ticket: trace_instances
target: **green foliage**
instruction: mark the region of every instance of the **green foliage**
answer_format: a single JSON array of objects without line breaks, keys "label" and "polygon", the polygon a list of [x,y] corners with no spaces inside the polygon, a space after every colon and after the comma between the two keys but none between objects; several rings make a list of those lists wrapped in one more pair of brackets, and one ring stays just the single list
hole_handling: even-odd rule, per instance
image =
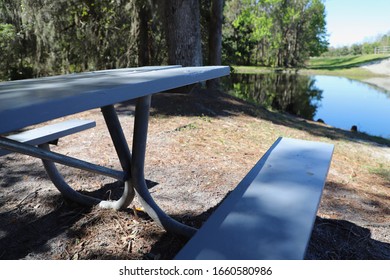
[{"label": "green foliage", "polygon": [[[1,0],[0,5],[0,44],[1,48],[0,79],[7,80],[93,70],[135,66],[149,64],[167,64],[167,50],[166,33],[162,9],[170,2],[154,0],[38,0],[34,1],[24,0]],[[223,45],[223,60],[225,64],[252,65],[260,65],[282,67],[299,67],[309,56],[321,53],[326,46],[324,3],[320,0],[226,0],[224,12]],[[207,58],[210,21],[210,1],[200,0],[203,55]]]},{"label": "green foliage", "polygon": [[249,65],[251,62],[251,55],[256,43],[254,36],[254,32],[255,28],[254,23],[254,17],[251,10],[252,6],[251,1],[244,1],[235,0],[226,2],[224,13],[225,17],[225,24],[223,32],[223,48],[224,52],[223,55],[224,60],[229,60],[228,64],[232,64]]},{"label": "green foliage", "polygon": [[281,67],[294,67],[302,65],[309,56],[318,55],[327,50],[327,42],[325,14],[325,7],[322,1],[318,0],[271,0],[255,1],[245,0],[241,1],[237,0],[231,0],[226,2],[225,13],[224,40],[225,52],[225,58],[231,63],[242,65],[256,64],[261,65]]},{"label": "green foliage", "polygon": [[13,67],[13,64],[16,59],[14,53],[16,33],[14,26],[10,24],[0,24],[0,50],[1,48],[0,57],[0,67],[3,71],[0,72],[0,79],[7,79],[10,75],[9,69]]},{"label": "green foliage", "polygon": [[[153,1],[129,0],[60,0],[56,1],[48,0],[31,1],[27,0],[1,0],[0,5],[0,13],[2,56],[8,58],[0,61],[0,79],[16,79],[34,76],[42,76],[91,70],[105,69],[134,66],[138,65],[139,54],[141,46],[139,45],[140,15],[140,9],[145,6],[151,7]],[[150,63],[161,64],[165,58],[166,52],[161,27],[155,23],[161,19],[156,11],[148,20],[148,47],[150,58]]]}]

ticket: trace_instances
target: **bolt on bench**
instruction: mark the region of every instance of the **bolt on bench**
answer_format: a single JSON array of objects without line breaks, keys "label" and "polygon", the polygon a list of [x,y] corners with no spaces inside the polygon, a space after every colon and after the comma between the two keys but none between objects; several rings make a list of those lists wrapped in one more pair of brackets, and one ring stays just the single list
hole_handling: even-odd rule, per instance
[{"label": "bolt on bench", "polygon": [[192,238],[188,242],[177,255],[175,259],[199,259],[203,260],[218,259],[242,260],[249,259],[303,259],[310,238],[330,164],[334,147],[330,144],[285,138],[279,138],[234,190],[227,197]]}]

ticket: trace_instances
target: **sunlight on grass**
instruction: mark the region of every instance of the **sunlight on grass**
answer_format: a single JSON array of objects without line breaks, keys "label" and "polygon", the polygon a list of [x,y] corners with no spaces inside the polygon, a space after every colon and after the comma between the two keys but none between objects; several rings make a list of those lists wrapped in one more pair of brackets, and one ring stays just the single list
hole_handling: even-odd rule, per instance
[{"label": "sunlight on grass", "polygon": [[337,57],[321,57],[311,58],[308,62],[307,68],[312,69],[324,69],[328,70],[337,69],[341,69],[355,67],[363,65],[361,64],[371,63],[376,61],[385,59],[390,57],[390,55],[382,54],[370,54],[368,55],[347,56]]},{"label": "sunlight on grass", "polygon": [[257,74],[282,71],[293,73],[298,72],[304,75],[323,75],[340,76],[356,80],[363,80],[374,77],[380,77],[385,75],[376,74],[361,67],[359,67],[365,64],[373,63],[390,57],[388,54],[372,54],[368,55],[349,56],[337,57],[319,57],[311,58],[307,63],[306,68],[302,68],[300,69],[296,68],[282,69],[269,67],[255,66],[233,66],[233,72],[241,74]]},{"label": "sunlight on grass", "polygon": [[369,168],[369,172],[372,174],[373,174],[377,175],[381,177],[385,180],[390,182],[390,170],[383,165],[384,164],[379,164],[379,166],[374,168]]}]

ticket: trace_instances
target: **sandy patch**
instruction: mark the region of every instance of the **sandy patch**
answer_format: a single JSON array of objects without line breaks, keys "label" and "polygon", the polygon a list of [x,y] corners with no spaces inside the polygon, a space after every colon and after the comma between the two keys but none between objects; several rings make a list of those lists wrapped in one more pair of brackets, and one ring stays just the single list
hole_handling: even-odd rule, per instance
[{"label": "sandy patch", "polygon": [[[361,67],[375,74],[382,75],[386,75],[390,76],[390,59],[383,59],[385,60],[378,61],[363,65]],[[390,92],[390,78],[388,77],[373,77],[375,78],[370,78],[363,81],[367,83],[385,90],[389,92]]]},{"label": "sandy patch", "polygon": [[384,75],[390,75],[390,59],[385,59],[383,60],[374,62],[360,66],[363,68],[377,74]]}]

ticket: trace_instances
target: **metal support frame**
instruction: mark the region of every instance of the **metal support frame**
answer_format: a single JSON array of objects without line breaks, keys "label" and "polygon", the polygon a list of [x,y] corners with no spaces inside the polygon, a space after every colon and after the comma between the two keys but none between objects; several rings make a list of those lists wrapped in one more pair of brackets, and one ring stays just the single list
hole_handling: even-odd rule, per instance
[{"label": "metal support frame", "polygon": [[130,205],[133,200],[135,195],[135,191],[131,185],[130,176],[131,178],[131,154],[117,114],[113,105],[109,105],[101,108],[104,118],[112,140],[119,160],[121,164],[123,170],[127,175],[127,180],[125,181],[123,194],[119,200],[114,202],[102,201],[98,206],[105,208],[124,209]]},{"label": "metal support frame", "polygon": [[128,180],[126,173],[101,166],[57,153],[27,144],[23,143],[0,136],[0,148],[19,153],[31,156],[37,158],[62,164],[68,166],[91,172],[103,175],[122,181]]},{"label": "metal support frame", "polygon": [[[116,151],[123,170],[123,172],[97,165],[74,158],[50,151],[49,144],[45,143],[37,147],[27,144],[22,143],[0,136],[0,148],[23,154],[32,156],[41,159],[48,175],[53,183],[62,194],[67,198],[78,203],[90,206],[94,205],[98,205],[103,208],[110,208],[118,210],[126,208],[134,199],[135,194],[137,194],[142,205],[149,216],[159,225],[166,230],[190,237],[198,230],[194,228],[183,224],[173,219],[164,212],[156,203],[148,190],[144,175],[144,169],[147,139],[151,94],[137,99],[134,127],[132,154],[131,153],[114,107],[113,105],[106,106],[101,108],[104,118]],[[81,194],[68,185],[54,163],[59,163],[68,166],[100,174],[114,178],[124,182],[124,190],[120,199],[116,201],[107,201]]]},{"label": "metal support frame", "polygon": [[[68,199],[84,205],[91,206],[99,204],[102,200],[85,195],[84,195],[76,191],[67,184],[53,161],[42,159],[43,164],[46,171],[49,177],[53,183],[63,196]],[[39,145],[39,147],[48,151],[51,151],[48,143]]]}]

